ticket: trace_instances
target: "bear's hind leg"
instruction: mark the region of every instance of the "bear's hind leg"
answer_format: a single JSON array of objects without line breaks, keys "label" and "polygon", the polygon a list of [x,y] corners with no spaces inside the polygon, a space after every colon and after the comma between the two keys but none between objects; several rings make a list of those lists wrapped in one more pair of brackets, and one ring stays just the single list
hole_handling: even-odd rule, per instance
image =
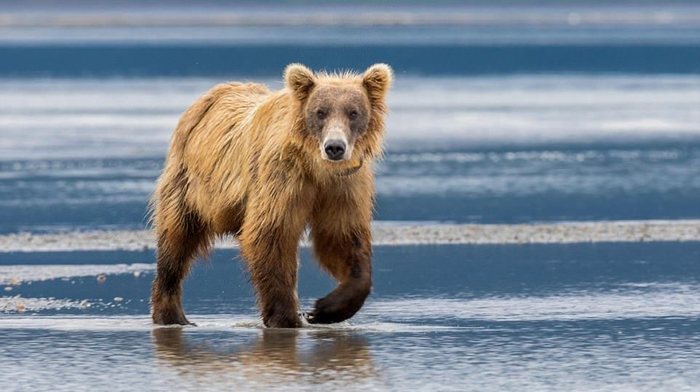
[{"label": "bear's hind leg", "polygon": [[190,269],[192,263],[197,255],[206,253],[209,243],[206,230],[200,219],[195,213],[190,212],[182,215],[179,220],[175,220],[180,224],[171,224],[166,227],[157,225],[157,267],[156,276],[153,283],[151,296],[152,316],[154,324],[167,325],[175,324],[184,325],[192,324],[187,319],[181,304],[182,290],[182,283]]}]

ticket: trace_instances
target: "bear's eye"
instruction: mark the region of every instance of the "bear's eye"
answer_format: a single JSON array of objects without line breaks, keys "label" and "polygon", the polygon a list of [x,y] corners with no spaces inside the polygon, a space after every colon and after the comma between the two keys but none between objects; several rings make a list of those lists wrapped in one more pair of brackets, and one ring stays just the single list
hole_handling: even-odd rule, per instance
[{"label": "bear's eye", "polygon": [[348,117],[352,120],[356,119],[358,116],[358,112],[353,110],[354,111],[349,112]]},{"label": "bear's eye", "polygon": [[317,118],[322,120],[325,119],[326,115],[326,113],[322,110],[320,109],[316,111],[316,114]]}]

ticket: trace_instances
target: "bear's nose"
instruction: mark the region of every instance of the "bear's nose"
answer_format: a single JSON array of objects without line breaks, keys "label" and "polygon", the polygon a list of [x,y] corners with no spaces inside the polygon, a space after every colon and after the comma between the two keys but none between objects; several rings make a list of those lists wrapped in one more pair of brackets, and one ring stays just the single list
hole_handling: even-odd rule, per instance
[{"label": "bear's nose", "polygon": [[324,145],[324,149],[329,159],[334,160],[340,160],[343,156],[346,149],[346,145],[344,141],[335,139],[337,140],[331,140],[327,141]]}]

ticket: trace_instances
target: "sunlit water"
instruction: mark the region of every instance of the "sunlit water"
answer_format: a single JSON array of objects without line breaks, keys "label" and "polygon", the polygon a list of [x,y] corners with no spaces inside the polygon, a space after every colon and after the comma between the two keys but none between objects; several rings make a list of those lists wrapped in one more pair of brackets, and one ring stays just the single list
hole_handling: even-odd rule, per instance
[{"label": "sunlit water", "polygon": [[[94,252],[54,254],[6,254],[0,257],[0,276],[11,290],[1,300],[4,314],[0,316],[2,384],[8,388],[69,390],[87,388],[167,390],[174,386],[204,390],[277,388],[283,390],[340,389],[491,390],[695,390],[700,380],[697,369],[700,364],[699,247],[696,243],[643,244],[378,247],[375,251],[374,291],[364,309],[349,322],[327,327],[307,327],[298,331],[262,330],[246,276],[233,251],[220,251],[206,264],[199,265],[185,284],[185,308],[197,327],[153,329],[147,316],[147,298],[152,274],[149,252]],[[334,286],[303,253],[300,280],[300,298],[304,309]],[[22,279],[12,285],[8,275]]]},{"label": "sunlit water", "polygon": [[[391,110],[388,120],[386,158],[377,165],[378,221],[433,220],[476,223],[616,219],[671,219],[700,217],[698,168],[700,160],[700,79],[696,76],[604,76],[545,75],[490,77],[399,77],[389,99]],[[198,96],[220,80],[186,79],[12,80],[0,85],[0,232],[35,231],[102,228],[143,228],[146,204],[162,166],[169,139],[181,112]],[[281,88],[279,80],[261,79],[273,88]]]}]

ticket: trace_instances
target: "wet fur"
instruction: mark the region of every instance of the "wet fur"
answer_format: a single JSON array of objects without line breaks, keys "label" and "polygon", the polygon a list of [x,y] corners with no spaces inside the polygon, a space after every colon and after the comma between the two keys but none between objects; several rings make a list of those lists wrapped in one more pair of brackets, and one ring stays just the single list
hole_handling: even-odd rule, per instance
[{"label": "wet fur", "polygon": [[[293,64],[285,71],[286,88],[275,92],[260,84],[227,83],[216,86],[195,102],[182,116],[174,133],[163,173],[157,184],[152,201],[152,221],[158,239],[157,268],[151,299],[153,321],[157,324],[189,324],[181,305],[182,283],[195,259],[206,255],[216,237],[229,234],[238,238],[258,299],[264,324],[269,327],[300,327],[297,296],[298,242],[308,225],[319,265],[338,281],[337,289],[317,301],[307,320],[313,323],[333,323],[352,317],[362,306],[371,289],[371,236],[370,225],[374,195],[372,160],[381,156],[386,108],[384,101],[393,76],[388,65],[375,65],[362,74],[314,74],[301,65]],[[354,160],[335,162],[324,161],[319,153],[318,136],[309,129],[308,113],[319,99],[337,99],[327,96],[314,96],[315,92],[329,86],[360,91],[368,110],[367,128],[355,135],[353,156],[362,158],[365,164],[351,176],[338,175],[353,168]]]}]

